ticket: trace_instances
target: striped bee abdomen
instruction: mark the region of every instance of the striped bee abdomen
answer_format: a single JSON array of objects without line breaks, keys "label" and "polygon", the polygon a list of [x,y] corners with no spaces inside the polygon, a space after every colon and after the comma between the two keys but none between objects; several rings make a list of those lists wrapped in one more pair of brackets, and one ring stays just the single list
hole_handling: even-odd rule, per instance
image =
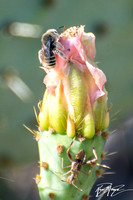
[{"label": "striped bee abdomen", "polygon": [[44,62],[45,62],[47,66],[54,67],[55,67],[56,63],[56,59],[54,54],[53,51],[49,50],[48,52],[48,49],[45,49],[44,52]]}]

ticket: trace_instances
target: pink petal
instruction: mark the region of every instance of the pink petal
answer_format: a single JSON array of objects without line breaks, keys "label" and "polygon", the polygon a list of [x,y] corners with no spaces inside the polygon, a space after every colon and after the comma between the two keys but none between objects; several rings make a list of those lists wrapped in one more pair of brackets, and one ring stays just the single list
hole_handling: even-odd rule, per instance
[{"label": "pink petal", "polygon": [[55,90],[60,80],[61,80],[59,75],[58,71],[57,71],[53,69],[51,69],[47,75],[45,77],[43,81],[46,86],[48,90],[48,93],[50,93],[54,94],[55,92]]},{"label": "pink petal", "polygon": [[95,67],[87,61],[86,60],[86,65],[91,74],[94,81],[94,84],[92,80],[90,85],[91,87],[90,99],[91,97],[91,103],[93,104],[94,101],[98,98],[104,95],[105,94],[104,89],[103,87],[106,81],[106,77],[104,73],[99,68]]},{"label": "pink petal", "polygon": [[90,32],[91,33],[84,33],[86,32],[83,33],[82,42],[86,55],[93,60],[94,60],[94,59],[96,55],[95,40],[95,35],[94,34]]}]

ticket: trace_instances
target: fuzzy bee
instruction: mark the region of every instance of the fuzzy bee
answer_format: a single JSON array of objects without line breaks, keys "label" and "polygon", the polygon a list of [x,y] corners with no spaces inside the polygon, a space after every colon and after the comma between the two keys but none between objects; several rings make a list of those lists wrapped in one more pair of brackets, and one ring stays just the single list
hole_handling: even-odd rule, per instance
[{"label": "fuzzy bee", "polygon": [[39,60],[42,65],[45,69],[50,69],[52,67],[53,69],[56,65],[56,62],[55,53],[64,58],[65,59],[67,58],[64,55],[59,49],[62,49],[63,51],[64,48],[59,41],[58,41],[60,37],[56,29],[49,29],[49,30],[45,32],[42,36],[41,40],[42,44],[42,48],[38,53]]}]

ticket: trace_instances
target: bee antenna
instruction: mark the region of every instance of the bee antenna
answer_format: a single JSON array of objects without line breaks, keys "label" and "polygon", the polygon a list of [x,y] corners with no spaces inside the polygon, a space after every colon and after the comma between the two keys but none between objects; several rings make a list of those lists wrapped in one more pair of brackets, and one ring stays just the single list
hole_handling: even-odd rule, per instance
[{"label": "bee antenna", "polygon": [[63,31],[62,32],[66,31],[65,30],[65,26],[61,26],[56,29],[58,30],[62,28],[63,28]]},{"label": "bee antenna", "polygon": [[56,29],[58,30],[65,27],[66,26],[61,26]]}]

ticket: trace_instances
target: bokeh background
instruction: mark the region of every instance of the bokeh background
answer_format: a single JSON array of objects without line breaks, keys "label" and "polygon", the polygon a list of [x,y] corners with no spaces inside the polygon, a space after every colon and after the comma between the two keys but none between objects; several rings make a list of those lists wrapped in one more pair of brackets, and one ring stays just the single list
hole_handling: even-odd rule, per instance
[{"label": "bokeh background", "polygon": [[[112,103],[111,116],[110,131],[114,132],[109,138],[105,147],[106,152],[117,152],[117,154],[112,155],[105,163],[111,166],[111,171],[116,173],[112,175],[107,175],[96,183],[91,193],[92,199],[96,199],[96,191],[98,183],[109,182],[116,186],[121,184],[125,185],[125,189],[133,189],[133,103],[133,1],[131,0],[45,0],[1,0],[0,3],[0,178],[0,200],[39,200],[39,198],[35,183],[33,179],[39,171],[37,144],[30,133],[23,127],[23,123],[31,129],[36,129],[36,121],[33,109],[33,105],[37,108],[38,101],[42,99],[45,87],[42,82],[45,74],[43,70],[39,69],[38,51],[41,47],[40,37],[47,29],[56,28],[63,25],[67,28],[76,25],[85,25],[85,32],[93,32],[96,36],[96,45],[97,53],[95,61],[100,63],[97,65],[103,70],[107,77],[108,81],[106,85],[109,95],[108,104]],[[123,199],[131,200],[133,196],[133,191],[128,191],[113,197],[105,195],[102,199],[125,200]]]}]

